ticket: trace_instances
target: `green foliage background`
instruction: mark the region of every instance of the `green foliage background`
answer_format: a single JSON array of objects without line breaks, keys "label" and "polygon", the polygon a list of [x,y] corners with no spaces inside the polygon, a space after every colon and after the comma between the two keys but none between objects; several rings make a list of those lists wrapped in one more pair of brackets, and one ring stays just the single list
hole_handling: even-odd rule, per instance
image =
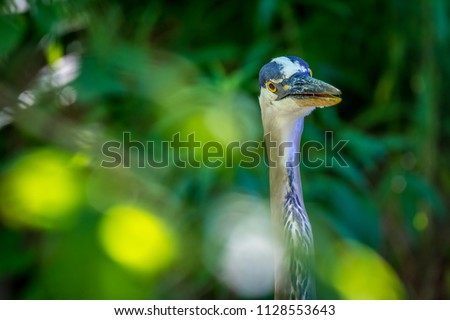
[{"label": "green foliage background", "polygon": [[[130,132],[134,141],[162,142],[177,132],[194,133],[202,141],[262,140],[257,77],[260,66],[279,55],[297,55],[309,62],[315,76],[341,89],[344,101],[336,107],[318,110],[307,118],[303,140],[324,140],[324,131],[334,131],[334,138],[349,141],[343,153],[350,167],[302,168],[305,202],[312,220],[316,241],[319,298],[379,298],[450,299],[450,218],[448,213],[450,186],[450,118],[446,93],[450,84],[450,4],[444,0],[383,0],[213,1],[197,0],[176,4],[160,1],[49,0],[28,2],[14,1],[3,3],[0,25],[0,298],[13,299],[188,299],[271,298],[271,292],[247,293],[231,288],[210,261],[220,260],[221,239],[211,226],[221,210],[241,196],[254,205],[268,200],[268,169],[263,163],[255,168],[225,168],[141,168],[133,161],[130,169],[100,169],[102,144],[109,140],[121,140],[124,132]],[[113,208],[128,205],[114,221]],[[76,68],[61,75],[61,66]],[[123,252],[116,248],[123,243],[128,246]],[[147,214],[157,220],[144,220]]]}]

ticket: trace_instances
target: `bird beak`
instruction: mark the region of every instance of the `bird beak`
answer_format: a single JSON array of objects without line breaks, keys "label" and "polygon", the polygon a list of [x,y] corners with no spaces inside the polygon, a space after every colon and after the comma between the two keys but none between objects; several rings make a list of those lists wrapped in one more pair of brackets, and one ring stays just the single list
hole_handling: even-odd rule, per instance
[{"label": "bird beak", "polygon": [[296,100],[297,104],[302,107],[326,107],[335,105],[341,102],[341,91],[333,86],[327,83],[304,74],[297,73],[290,77],[283,86],[285,90],[285,94],[278,99],[282,99],[288,97]]}]

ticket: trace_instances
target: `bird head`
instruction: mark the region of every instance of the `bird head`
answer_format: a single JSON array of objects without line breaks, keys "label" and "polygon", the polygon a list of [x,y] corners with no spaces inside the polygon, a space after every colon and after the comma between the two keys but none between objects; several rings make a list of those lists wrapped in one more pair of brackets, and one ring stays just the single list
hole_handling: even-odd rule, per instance
[{"label": "bird head", "polygon": [[340,90],[322,81],[312,77],[312,72],[307,63],[303,60],[294,56],[284,56],[273,59],[261,68],[259,75],[259,80],[261,91],[259,99],[261,107],[263,113],[267,112],[280,114],[297,114],[300,116],[305,116],[312,112],[316,107],[326,107],[334,105],[341,101]]}]

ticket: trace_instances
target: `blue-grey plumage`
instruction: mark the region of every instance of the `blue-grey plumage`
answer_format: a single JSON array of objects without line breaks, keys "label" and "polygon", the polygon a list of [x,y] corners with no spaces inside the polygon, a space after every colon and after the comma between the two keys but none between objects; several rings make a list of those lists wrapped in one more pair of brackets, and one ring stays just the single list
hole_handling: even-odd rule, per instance
[{"label": "blue-grey plumage", "polygon": [[263,66],[259,74],[259,81],[261,90],[259,99],[270,167],[270,192],[272,217],[275,227],[275,233],[283,245],[280,262],[276,265],[275,284],[275,299],[313,299],[315,295],[313,276],[314,245],[311,225],[304,204],[299,170],[298,166],[301,134],[303,130],[304,118],[308,115],[317,107],[325,107],[335,105],[341,101],[339,90],[324,82],[313,78],[311,70],[305,61],[293,56],[277,57]]}]

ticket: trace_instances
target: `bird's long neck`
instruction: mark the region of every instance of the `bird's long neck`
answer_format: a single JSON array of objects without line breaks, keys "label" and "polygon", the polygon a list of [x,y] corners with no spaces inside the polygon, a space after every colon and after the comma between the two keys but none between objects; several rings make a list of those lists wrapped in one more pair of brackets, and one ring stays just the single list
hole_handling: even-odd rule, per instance
[{"label": "bird's long neck", "polygon": [[268,161],[270,169],[270,177],[271,197],[272,205],[276,205],[278,210],[284,203],[285,196],[291,186],[298,194],[303,206],[303,201],[299,167],[300,142],[303,129],[304,117],[286,124],[279,125],[272,123],[265,127],[265,134],[266,148],[268,156]]},{"label": "bird's long neck", "polygon": [[270,116],[270,121],[265,121],[263,113],[263,122],[265,134],[266,147],[270,169],[270,185],[272,218],[275,225],[275,231],[284,247],[280,253],[281,259],[276,268],[275,283],[275,299],[308,299],[313,298],[314,292],[310,267],[313,253],[313,244],[312,233],[309,220],[304,206],[299,168],[300,141],[303,129],[304,117],[300,117],[296,119],[288,118],[273,120],[275,118]]}]

